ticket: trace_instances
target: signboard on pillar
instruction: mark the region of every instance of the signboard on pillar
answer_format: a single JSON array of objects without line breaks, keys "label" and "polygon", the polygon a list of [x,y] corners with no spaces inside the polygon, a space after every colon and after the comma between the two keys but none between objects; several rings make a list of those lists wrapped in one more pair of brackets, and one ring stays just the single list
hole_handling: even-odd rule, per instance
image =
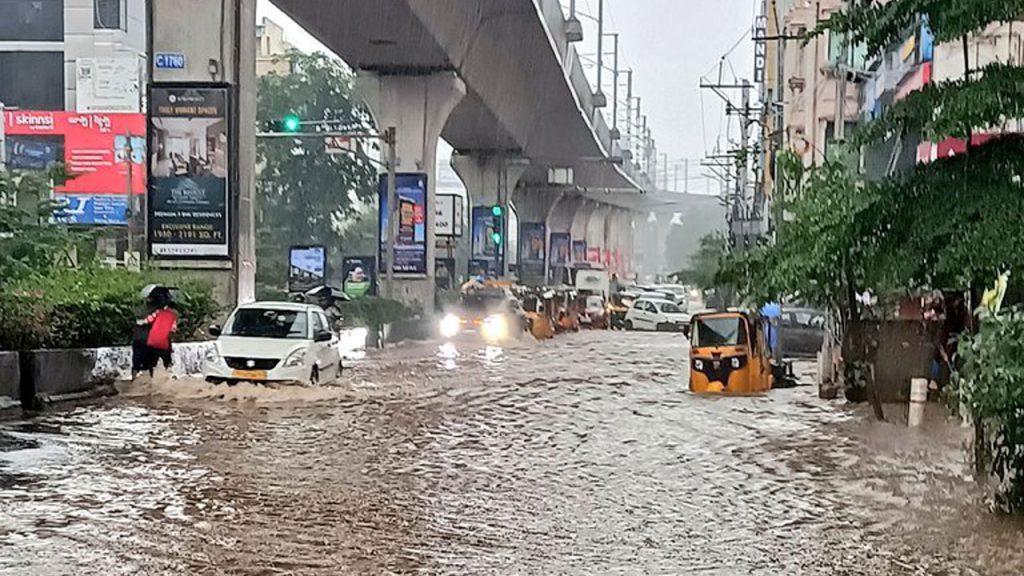
[{"label": "signboard on pillar", "polygon": [[763,84],[766,78],[767,58],[767,40],[768,20],[767,16],[761,15],[756,18],[754,35],[755,40],[754,84]]},{"label": "signboard on pillar", "polygon": [[504,215],[496,216],[492,207],[482,206],[475,206],[472,211],[472,256],[471,260],[477,264],[486,263],[485,273],[496,276],[500,275],[504,267],[503,256],[504,240],[502,234]]},{"label": "signboard on pillar", "polygon": [[440,237],[461,237],[464,232],[463,220],[464,218],[464,200],[462,196],[455,194],[438,194],[435,198],[436,209],[435,212],[435,236]]},{"label": "signboard on pillar", "polygon": [[572,250],[571,241],[571,235],[567,233],[550,233],[549,263],[550,267],[550,273],[549,277],[553,283],[558,284],[562,283],[565,276],[564,270],[570,267]]},{"label": "signboard on pillar", "polygon": [[370,295],[376,295],[376,259],[371,256],[355,256],[353,257],[345,257],[342,264],[343,274],[343,292],[352,299],[358,299]]},{"label": "signboard on pillar", "polygon": [[529,285],[540,285],[544,283],[545,279],[546,241],[546,223],[533,223],[525,222],[520,224],[519,245],[520,250],[519,267],[519,276],[521,283]]},{"label": "signboard on pillar", "polygon": [[602,253],[599,247],[588,247],[586,253],[586,262],[590,263],[599,264],[601,263],[601,255]]},{"label": "signboard on pillar", "polygon": [[[427,242],[426,219],[427,175],[423,173],[401,173],[396,175],[395,194],[398,205],[397,214],[398,220],[394,240],[395,253],[394,272],[397,277],[422,277],[427,275]],[[388,198],[388,174],[381,174],[379,181],[380,233],[380,262],[387,262],[387,232],[389,223]]]},{"label": "signboard on pillar", "polygon": [[326,284],[327,252],[325,246],[294,246],[289,249],[289,265],[288,286],[289,292],[305,292]]},{"label": "signboard on pillar", "polygon": [[231,138],[229,120],[230,97],[228,87],[211,85],[154,85],[150,87],[149,150],[149,181],[147,206],[149,222],[149,249],[151,257],[167,259],[226,260],[232,258],[229,230],[231,186],[229,164]]},{"label": "signboard on pillar", "polygon": [[588,250],[586,240],[574,240],[572,243],[572,259],[573,263],[578,264],[586,263]]}]

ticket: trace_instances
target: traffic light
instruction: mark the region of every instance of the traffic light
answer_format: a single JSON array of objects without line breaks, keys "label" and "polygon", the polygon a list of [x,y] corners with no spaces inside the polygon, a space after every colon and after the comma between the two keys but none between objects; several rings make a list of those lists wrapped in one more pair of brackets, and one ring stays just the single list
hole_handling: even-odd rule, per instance
[{"label": "traffic light", "polygon": [[289,114],[282,119],[282,127],[284,132],[292,133],[299,132],[301,125],[301,120],[297,115]]},{"label": "traffic light", "polygon": [[503,207],[500,205],[493,205],[491,208],[491,212],[493,216],[493,230],[491,235],[491,239],[494,244],[499,246],[502,245],[503,237],[502,231],[504,226]]}]

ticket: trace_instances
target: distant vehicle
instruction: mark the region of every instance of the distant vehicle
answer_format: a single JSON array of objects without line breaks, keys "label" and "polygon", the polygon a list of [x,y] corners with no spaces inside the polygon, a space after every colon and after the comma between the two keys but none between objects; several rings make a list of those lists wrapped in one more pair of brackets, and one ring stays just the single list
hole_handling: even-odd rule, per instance
[{"label": "distant vehicle", "polygon": [[684,309],[688,309],[690,297],[690,291],[686,286],[680,285],[659,285],[654,287],[654,291],[671,296],[670,300],[674,300],[678,304]]},{"label": "distant vehicle", "polygon": [[807,308],[784,308],[781,316],[782,337],[784,356],[813,357],[821,350],[826,336],[826,318],[823,312]]},{"label": "distant vehicle", "polygon": [[204,376],[207,381],[214,383],[248,381],[253,382],[290,382],[313,385],[330,382],[339,378],[343,370],[336,337],[330,328],[328,317],[319,306],[301,303],[275,302],[256,302],[238,307],[231,315],[223,327],[212,326],[208,332],[217,338],[205,361]]},{"label": "distant vehicle", "polygon": [[580,316],[580,323],[594,329],[607,329],[609,326],[609,320],[606,301],[601,295],[591,295],[583,297],[582,312]]},{"label": "distant vehicle", "polygon": [[635,302],[626,315],[625,326],[627,330],[672,331],[682,331],[689,325],[691,317],[673,301],[666,299],[656,299],[648,297],[642,297]]},{"label": "distant vehicle", "polygon": [[517,337],[526,331],[528,327],[527,316],[520,303],[507,288],[492,286],[481,286],[465,289],[456,304],[448,307],[438,326],[441,337],[450,341],[459,336],[480,337],[488,343],[497,344]]}]

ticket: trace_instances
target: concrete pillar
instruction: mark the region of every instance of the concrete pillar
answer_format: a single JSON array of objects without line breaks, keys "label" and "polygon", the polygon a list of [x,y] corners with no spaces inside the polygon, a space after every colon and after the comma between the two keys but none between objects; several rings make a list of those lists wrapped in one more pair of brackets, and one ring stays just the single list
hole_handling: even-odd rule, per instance
[{"label": "concrete pillar", "polygon": [[515,247],[510,245],[509,218],[514,189],[529,166],[528,161],[520,157],[497,153],[466,154],[457,152],[452,155],[452,166],[465,186],[471,207],[469,211],[470,222],[468,238],[471,245],[471,259],[475,258],[476,244],[487,239],[475,238],[477,231],[473,230],[472,207],[500,205],[505,208],[505,249],[504,268],[499,271],[501,276],[507,276],[511,253]]},{"label": "concrete pillar", "polygon": [[230,260],[182,260],[164,259],[157,262],[158,267],[187,270],[187,274],[212,281],[219,301],[224,304],[245,303],[255,299],[255,215],[253,203],[255,184],[257,82],[255,72],[256,0],[233,0],[217,3],[200,0],[150,0],[148,15],[150,32],[147,41],[149,54],[166,53],[181,54],[181,67],[157,68],[150,58],[148,74],[150,82],[175,82],[180,86],[222,84],[229,85],[229,116],[228,199]]},{"label": "concrete pillar", "polygon": [[426,238],[426,276],[396,276],[394,297],[407,304],[420,306],[426,311],[433,310],[435,291],[435,260],[436,242],[434,229],[437,155],[438,140],[450,114],[466,94],[465,84],[453,72],[437,72],[420,75],[387,75],[360,71],[357,80],[357,88],[363,96],[375,119],[378,130],[385,130],[390,127],[396,127],[397,173],[422,173],[427,175],[427,186],[425,218]]},{"label": "concrete pillar", "polygon": [[572,192],[562,192],[550,207],[546,220],[548,233],[547,242],[548,248],[548,282],[553,285],[559,285],[565,283],[564,274],[561,269],[553,270],[554,244],[552,238],[553,234],[568,235],[570,241],[569,248],[570,252],[567,264],[571,263],[571,254],[572,228],[576,213],[584,202],[582,198]]}]

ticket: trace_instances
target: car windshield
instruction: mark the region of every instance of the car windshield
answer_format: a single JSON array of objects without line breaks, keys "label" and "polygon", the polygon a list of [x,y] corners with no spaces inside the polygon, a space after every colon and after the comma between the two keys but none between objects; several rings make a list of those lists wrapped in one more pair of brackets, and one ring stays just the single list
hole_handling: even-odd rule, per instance
[{"label": "car windshield", "polygon": [[222,333],[229,336],[286,339],[304,339],[308,337],[307,320],[307,313],[303,311],[266,309],[256,308],[246,308],[237,310]]},{"label": "car windshield", "polygon": [[602,308],[604,303],[603,304],[603,299],[599,296],[589,296],[586,301],[586,306],[589,308]]},{"label": "car windshield", "polygon": [[676,304],[670,303],[663,303],[659,306],[661,313],[672,314],[681,314],[682,310]]},{"label": "car windshield", "polygon": [[747,341],[747,336],[743,320],[738,317],[730,317],[726,318],[706,318],[699,321],[696,327],[694,346],[707,347],[732,346],[744,345]]}]

